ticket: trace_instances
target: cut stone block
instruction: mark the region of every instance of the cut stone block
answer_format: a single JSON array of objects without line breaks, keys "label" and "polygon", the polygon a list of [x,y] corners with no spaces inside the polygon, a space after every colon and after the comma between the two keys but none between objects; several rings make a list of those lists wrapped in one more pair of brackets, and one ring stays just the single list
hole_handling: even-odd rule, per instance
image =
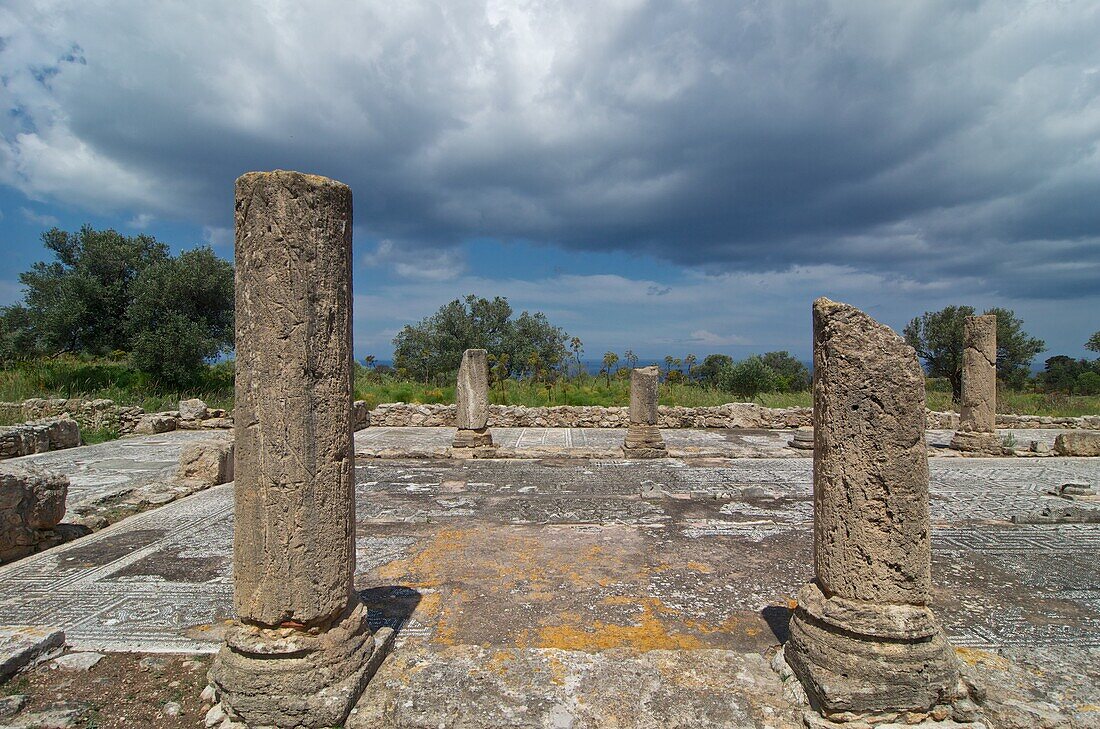
[{"label": "cut stone block", "polygon": [[35,626],[0,626],[0,681],[6,680],[17,672],[28,666],[51,658],[59,654],[64,650],[65,634],[62,630]]}]

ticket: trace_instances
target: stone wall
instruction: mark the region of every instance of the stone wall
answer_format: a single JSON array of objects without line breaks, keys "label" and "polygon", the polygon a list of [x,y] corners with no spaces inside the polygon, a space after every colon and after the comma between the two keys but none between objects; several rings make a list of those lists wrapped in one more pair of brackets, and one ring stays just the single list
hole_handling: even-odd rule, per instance
[{"label": "stone wall", "polygon": [[[770,409],[751,403],[732,403],[719,406],[691,408],[661,406],[658,410],[658,426],[662,428],[794,428],[810,425],[811,408]],[[490,405],[488,427],[557,427],[626,428],[630,424],[628,407],[571,406],[535,407]],[[370,414],[370,425],[375,426],[424,426],[455,427],[455,406],[442,404],[424,405],[400,403],[378,405]]]},{"label": "stone wall", "polygon": [[16,425],[0,427],[0,459],[4,459],[78,446],[81,441],[79,426],[76,421],[65,416],[30,421]]},{"label": "stone wall", "polygon": [[0,402],[0,413],[8,420],[17,419],[27,421],[66,416],[76,421],[80,427],[92,429],[110,428],[125,434],[133,432],[144,411],[141,407],[131,406],[120,406],[110,399],[56,398],[33,398],[20,402]]},{"label": "stone wall", "polygon": [[[811,425],[812,409],[807,407],[774,409],[751,403],[730,403],[725,405],[701,407],[659,406],[658,427],[663,428],[759,428],[774,429],[807,427]],[[535,407],[490,405],[489,427],[558,427],[625,428],[629,425],[628,407],[578,406]],[[369,423],[373,426],[420,426],[455,427],[455,409],[453,405],[431,404],[387,403],[378,405],[370,414]],[[1100,415],[1071,418],[1017,415],[997,415],[999,428],[1100,428]],[[953,430],[958,427],[959,415],[953,412],[927,411],[927,428]]]}]

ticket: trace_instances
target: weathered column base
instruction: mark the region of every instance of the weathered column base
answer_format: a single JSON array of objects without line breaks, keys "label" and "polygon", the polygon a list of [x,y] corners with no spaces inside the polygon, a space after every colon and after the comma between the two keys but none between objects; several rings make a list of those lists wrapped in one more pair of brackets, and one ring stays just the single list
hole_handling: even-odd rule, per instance
[{"label": "weathered column base", "polygon": [[812,707],[826,718],[846,720],[859,716],[900,712],[933,713],[945,716],[956,714],[959,721],[970,721],[974,718],[953,705],[966,695],[954,652],[931,610],[923,606],[871,603],[837,597],[826,597],[816,583],[809,583],[798,594],[798,605],[790,625],[790,638],[784,649],[785,658],[805,690]]},{"label": "weathered column base", "polygon": [[493,445],[491,433],[488,427],[479,429],[471,429],[459,428],[456,432],[452,447],[457,448],[475,448],[489,446]]},{"label": "weathered column base", "polygon": [[655,426],[630,424],[627,433],[623,447],[624,457],[634,459],[661,458],[667,457],[668,453],[659,428]]},{"label": "weathered column base", "polygon": [[281,729],[309,729],[342,725],[368,681],[392,647],[392,630],[373,635],[367,624],[367,609],[356,599],[342,620],[327,630],[316,634],[295,628],[266,628],[234,622],[227,631],[226,642],[217,656],[210,671],[210,679],[221,710],[229,720],[251,727],[277,727]]},{"label": "weathered column base", "polygon": [[990,455],[1004,455],[1005,449],[997,435],[992,432],[957,431],[953,436],[950,445],[951,449],[963,452]]}]

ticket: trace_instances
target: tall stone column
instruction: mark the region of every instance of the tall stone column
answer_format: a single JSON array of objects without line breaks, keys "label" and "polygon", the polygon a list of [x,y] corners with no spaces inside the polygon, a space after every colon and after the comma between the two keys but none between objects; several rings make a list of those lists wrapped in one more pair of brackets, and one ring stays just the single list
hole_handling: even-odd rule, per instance
[{"label": "tall stone column", "polygon": [[958,696],[959,675],[956,659],[930,607],[930,532],[927,452],[924,437],[925,405],[924,377],[913,349],[892,331],[855,308],[822,298],[814,302],[814,562],[816,579],[800,591],[785,651],[786,659],[806,689],[814,707],[827,716],[843,712],[869,714],[902,711],[946,711]]},{"label": "tall stone column", "polygon": [[624,456],[628,458],[659,458],[667,456],[667,450],[658,426],[658,417],[659,369],[655,366],[636,368],[631,370],[631,381],[628,431],[623,446]]},{"label": "tall stone column", "polygon": [[453,444],[454,448],[471,448],[492,445],[492,438],[487,425],[489,409],[488,388],[488,352],[483,349],[469,349],[464,351],[458,373],[456,385],[456,421],[457,429]]},{"label": "tall stone column", "polygon": [[222,709],[231,718],[252,726],[324,727],[342,724],[381,654],[368,627],[366,611],[353,588],[355,556],[354,452],[352,441],[352,301],[351,290],[352,194],[348,186],[319,176],[277,171],[245,174],[236,181],[236,312],[234,602],[236,616],[210,674]]},{"label": "tall stone column", "polygon": [[990,314],[979,316],[967,316],[964,321],[964,352],[963,359],[960,425],[951,442],[952,448],[962,451],[1000,454],[1003,449],[995,433],[996,421],[996,395],[997,323],[995,315]]}]

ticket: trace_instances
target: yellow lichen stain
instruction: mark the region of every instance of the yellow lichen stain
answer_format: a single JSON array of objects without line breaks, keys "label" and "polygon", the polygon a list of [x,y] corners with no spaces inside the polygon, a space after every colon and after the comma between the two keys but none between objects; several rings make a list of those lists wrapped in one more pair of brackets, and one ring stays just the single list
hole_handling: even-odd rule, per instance
[{"label": "yellow lichen stain", "polygon": [[669,629],[656,614],[665,610],[656,611],[653,604],[661,602],[652,598],[642,598],[636,601],[640,610],[636,624],[624,625],[597,620],[586,626],[580,616],[574,613],[566,613],[559,616],[566,623],[539,628],[532,638],[530,629],[517,643],[522,648],[532,647],[598,652],[615,648],[626,648],[641,652],[664,649],[669,650],[694,649],[704,647],[698,638]]},{"label": "yellow lichen stain", "polygon": [[550,655],[547,660],[548,666],[550,670],[550,682],[555,685],[559,686],[564,685],[568,670],[567,666],[560,660],[556,657]]},{"label": "yellow lichen stain", "polygon": [[1079,705],[1075,708],[1079,712],[1100,712],[1100,705],[1088,704],[1082,704],[1084,705]]},{"label": "yellow lichen stain", "polygon": [[988,667],[995,667],[1003,670],[1008,668],[1012,664],[1005,658],[993,653],[976,648],[962,647],[956,647],[955,652],[959,659],[970,666],[982,665]]}]

